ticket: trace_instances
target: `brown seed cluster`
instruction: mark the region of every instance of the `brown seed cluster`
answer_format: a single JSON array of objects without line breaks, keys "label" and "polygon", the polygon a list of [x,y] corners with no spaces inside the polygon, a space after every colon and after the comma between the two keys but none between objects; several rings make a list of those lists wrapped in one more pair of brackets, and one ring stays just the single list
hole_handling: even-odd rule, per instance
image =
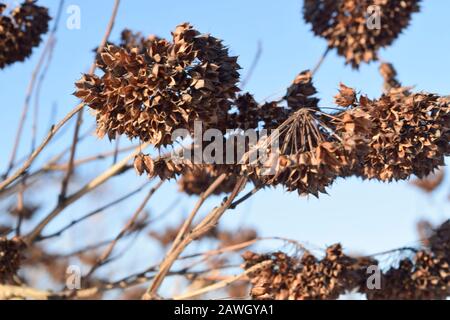
[{"label": "brown seed cluster", "polygon": [[255,299],[298,300],[324,300],[337,299],[340,295],[352,290],[360,287],[364,282],[365,276],[365,269],[374,262],[368,260],[351,258],[343,254],[341,246],[337,244],[327,248],[325,257],[319,260],[309,252],[305,252],[300,259],[289,257],[285,253],[279,252],[269,255],[260,255],[250,252],[246,252],[243,257],[245,261],[244,268],[247,269],[263,261],[271,260],[272,264],[266,268],[254,274],[249,275],[252,286],[251,295]]},{"label": "brown seed cluster", "polygon": [[0,284],[9,284],[14,283],[14,277],[17,273],[20,267],[23,258],[22,253],[25,248],[25,244],[21,239],[17,238],[8,239],[4,237],[0,237]]},{"label": "brown seed cluster", "polygon": [[[450,105],[448,100],[433,94],[423,93],[412,93],[405,88],[392,89],[389,93],[382,95],[380,99],[371,100],[364,96],[358,97],[354,89],[341,84],[339,93],[335,98],[335,104],[345,109],[333,114],[310,108],[303,108],[295,112],[278,128],[280,132],[280,152],[277,159],[269,159],[267,164],[250,171],[257,178],[255,183],[266,185],[284,185],[290,192],[295,190],[302,194],[317,195],[331,185],[336,178],[354,175],[369,179],[376,179],[381,181],[404,180],[414,175],[422,179],[444,164],[444,159],[449,153],[450,117]],[[270,167],[274,169],[274,175],[265,176],[260,173]]]},{"label": "brown seed cluster", "polygon": [[101,137],[107,134],[111,140],[119,134],[126,134],[130,139],[136,138],[153,144],[158,147],[171,144],[171,133],[176,129],[184,129],[193,130],[194,121],[201,120],[204,128],[226,129],[227,125],[227,117],[238,89],[237,85],[239,78],[237,58],[229,55],[228,50],[220,40],[209,35],[202,35],[190,25],[186,23],[178,26],[172,34],[172,42],[156,38],[144,52],[138,47],[130,49],[109,44],[100,55],[99,66],[104,73],[102,77],[86,75],[75,84],[77,88],[75,95],[95,111],[97,119],[97,133]]},{"label": "brown seed cluster", "polygon": [[384,299],[445,299],[450,296],[450,221],[447,221],[434,231],[428,240],[428,245],[415,253],[414,257],[402,259],[398,266],[394,266],[385,271],[380,270],[381,279],[381,288],[369,289],[367,282],[369,276],[374,274],[366,269],[370,266],[378,266],[379,262],[372,258],[354,258],[344,254],[339,244],[329,247],[322,259],[318,259],[308,251],[304,252],[301,258],[291,257],[281,252],[261,255],[247,251],[243,256],[245,262],[243,268],[247,269],[264,261],[273,261],[270,265],[249,275],[250,282],[252,286],[251,295],[254,299],[304,300],[305,299],[336,299],[345,292],[355,291],[366,295],[369,300]]},{"label": "brown seed cluster", "polygon": [[48,31],[48,24],[51,18],[48,14],[47,8],[36,5],[36,1],[31,0],[27,0],[19,6],[11,11],[10,14],[6,14],[6,5],[0,2],[0,69],[19,61],[23,61],[31,55],[33,48],[38,46],[42,39],[40,37]]},{"label": "brown seed cluster", "polygon": [[[237,230],[226,230],[219,227],[216,227],[204,235],[202,239],[217,240],[220,244],[221,248],[235,245],[250,241],[256,239],[258,235],[255,229],[249,228],[241,228]],[[161,246],[165,247],[172,243],[175,239],[182,225],[174,226],[170,226],[161,232],[155,231],[150,231],[149,236],[159,242]]]},{"label": "brown seed cluster", "polygon": [[[351,64],[353,68],[358,68],[362,62],[367,63],[378,59],[378,49],[391,45],[394,41],[409,24],[413,13],[418,12],[420,0],[305,0],[303,11],[305,21],[311,24],[314,34],[327,39],[329,48],[336,48],[339,55],[345,57],[346,63]],[[375,24],[369,28],[368,24],[375,22],[370,20],[376,12],[372,12],[368,10],[370,6],[377,6],[380,11],[380,28]]]},{"label": "brown seed cluster", "polygon": [[448,220],[436,228],[424,243],[426,248],[418,251],[412,259],[405,259],[401,260],[398,267],[392,268],[385,273],[383,273],[381,278],[382,286],[381,290],[365,292],[369,299],[384,299],[435,300],[444,300],[450,296],[450,220]]},{"label": "brown seed cluster", "polygon": [[370,100],[362,96],[359,101],[359,107],[370,114],[374,127],[369,146],[369,152],[364,159],[364,168],[360,174],[364,177],[370,179],[378,179],[383,181],[402,180],[406,179],[412,175],[422,178],[427,176],[440,166],[444,165],[444,158],[449,152],[449,123],[450,105],[434,94],[420,93],[411,93],[400,88],[389,93],[376,100]]}]

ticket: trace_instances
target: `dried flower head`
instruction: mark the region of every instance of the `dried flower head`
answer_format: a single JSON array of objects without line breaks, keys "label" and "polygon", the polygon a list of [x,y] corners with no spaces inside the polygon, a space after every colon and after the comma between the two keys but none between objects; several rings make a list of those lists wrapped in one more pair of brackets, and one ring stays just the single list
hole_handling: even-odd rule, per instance
[{"label": "dried flower head", "polygon": [[347,291],[359,288],[364,282],[365,276],[365,272],[368,266],[377,262],[367,259],[358,259],[349,257],[343,254],[341,246],[337,244],[327,248],[325,257],[320,260],[318,259],[308,251],[304,252],[301,258],[290,257],[284,253],[280,252],[266,255],[260,255],[250,252],[246,252],[243,256],[245,261],[244,268],[247,269],[263,261],[271,260],[272,264],[265,268],[259,271],[249,275],[252,286],[251,295],[255,299],[300,300],[335,299]]},{"label": "dried flower head", "polygon": [[382,274],[381,281],[381,290],[365,290],[368,300],[439,300],[446,299],[450,294],[450,269],[448,261],[436,257],[431,253],[422,250],[417,252],[413,259],[406,258],[400,261],[398,268],[390,268],[387,272]]},{"label": "dried flower head", "polygon": [[126,134],[130,139],[136,138],[153,144],[157,147],[172,144],[171,135],[175,129],[184,129],[193,130],[194,121],[201,120],[204,128],[226,129],[228,116],[233,101],[238,90],[237,85],[239,78],[237,58],[229,56],[228,50],[220,40],[209,35],[202,35],[190,25],[186,23],[178,26],[172,34],[172,42],[159,39],[152,40],[144,52],[137,47],[130,49],[109,44],[100,55],[100,61],[97,63],[104,73],[102,77],[86,75],[76,83],[77,90],[74,94],[94,110],[97,120],[97,131],[100,138],[106,134],[112,140],[119,134]]},{"label": "dried flower head", "polygon": [[[312,24],[312,30],[315,35],[325,38],[328,42],[329,48],[336,48],[339,55],[344,56],[347,64],[351,64],[353,68],[358,68],[362,62],[369,62],[378,59],[377,53],[379,49],[391,45],[394,41],[409,24],[413,13],[418,12],[420,0],[403,0],[399,1],[393,0],[305,0],[303,11],[305,22]],[[368,19],[370,6],[376,6],[379,10],[380,26],[374,26],[374,28],[369,28]]]},{"label": "dried flower head", "polygon": [[394,67],[391,63],[381,63],[379,69],[380,73],[384,80],[383,89],[384,87],[384,92],[387,93],[393,89],[397,89],[401,87],[401,83],[397,80],[397,72]]},{"label": "dried flower head", "polygon": [[21,239],[17,238],[8,239],[4,237],[0,237],[0,284],[6,284],[14,282],[14,277],[17,273],[20,267],[23,258],[22,253],[25,248],[25,244]]},{"label": "dried flower head", "polygon": [[5,15],[6,5],[0,3],[0,70],[13,63],[24,60],[31,55],[33,48],[38,46],[42,39],[40,37],[48,31],[48,24],[51,18],[48,14],[47,8],[36,5],[36,1],[31,0],[27,0],[12,11],[9,15]]},{"label": "dried flower head", "polygon": [[359,103],[361,108],[370,114],[374,124],[374,129],[369,146],[369,152],[365,158],[362,176],[371,179],[378,179],[383,181],[402,180],[414,175],[420,178],[426,177],[436,169],[444,164],[444,157],[449,146],[447,121],[450,110],[448,103],[442,103],[437,95],[424,93],[411,93],[406,90],[398,90],[393,91],[377,100],[372,101],[366,98],[361,98]]}]

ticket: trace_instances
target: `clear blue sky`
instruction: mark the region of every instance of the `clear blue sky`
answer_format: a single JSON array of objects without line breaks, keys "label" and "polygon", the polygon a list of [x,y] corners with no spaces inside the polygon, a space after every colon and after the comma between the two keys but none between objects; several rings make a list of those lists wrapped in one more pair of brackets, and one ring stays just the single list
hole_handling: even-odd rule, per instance
[{"label": "clear blue sky", "polygon": [[[356,179],[338,180],[329,190],[329,196],[324,195],[318,200],[314,198],[300,198],[295,194],[289,194],[280,189],[261,192],[237,210],[226,214],[225,220],[228,225],[246,224],[256,227],[262,236],[284,236],[322,247],[340,241],[350,251],[374,253],[416,242],[415,223],[422,216],[437,221],[450,217],[449,206],[442,203],[446,190],[441,190],[433,199],[429,199],[404,182],[389,185],[375,182],[361,182]],[[263,47],[262,57],[247,87],[259,99],[282,92],[298,72],[312,67],[325,49],[325,41],[312,35],[301,16],[302,0],[270,1],[266,0],[226,1],[186,0],[162,1],[123,0],[111,40],[117,40],[124,27],[144,33],[168,37],[177,24],[188,21],[201,31],[223,39],[233,54],[238,55],[244,76],[251,63],[260,39]],[[412,24],[392,46],[381,53],[383,59],[394,63],[402,82],[407,85],[415,85],[417,89],[450,95],[450,64],[449,59],[450,45],[449,26],[450,2],[445,0],[423,1],[421,13],[414,15]],[[81,9],[81,30],[69,30],[65,27],[66,13],[61,22],[53,63],[46,79],[41,97],[40,136],[46,132],[51,106],[56,104],[58,120],[78,102],[71,94],[74,90],[73,84],[88,68],[93,58],[91,50],[97,46],[103,35],[113,4],[112,0],[91,1],[85,0],[71,0],[66,3],[79,5]],[[14,65],[0,72],[0,98],[2,102],[0,167],[4,168],[11,147],[28,80],[41,50],[42,45],[28,61]],[[332,52],[314,79],[323,105],[330,104],[340,81],[374,98],[380,94],[382,82],[376,64],[363,66],[359,72],[345,66],[343,60]],[[176,186],[172,185],[163,189],[158,198],[163,200],[153,204],[154,212],[161,212],[176,196]],[[94,137],[90,137],[80,152],[85,155],[96,149],[112,147],[107,141],[100,142]],[[144,180],[131,174],[117,186],[136,185]],[[55,14],[58,0],[40,0],[41,4],[50,7],[51,15]],[[183,197],[180,214],[192,206],[194,199]],[[60,219],[69,219],[82,211],[76,207],[68,211]],[[98,199],[107,199],[105,189],[100,189]],[[29,143],[24,143],[21,149],[22,154],[29,150]],[[92,117],[86,114],[86,129],[92,122]],[[95,167],[84,173],[89,177],[95,174]],[[138,201],[127,204],[126,208],[135,208]],[[128,211],[121,217],[121,222],[127,217]],[[98,233],[102,228],[92,227]],[[33,195],[38,198],[48,195]],[[100,171],[105,166],[98,165]]]}]

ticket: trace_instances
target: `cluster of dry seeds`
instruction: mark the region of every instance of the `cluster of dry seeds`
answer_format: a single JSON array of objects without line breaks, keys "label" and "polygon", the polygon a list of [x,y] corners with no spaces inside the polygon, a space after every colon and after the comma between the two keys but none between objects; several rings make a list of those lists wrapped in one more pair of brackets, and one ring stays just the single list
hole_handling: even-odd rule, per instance
[{"label": "cluster of dry seeds", "polygon": [[[378,59],[377,53],[379,49],[390,45],[410,23],[412,14],[419,11],[420,0],[305,0],[303,12],[305,21],[311,24],[314,34],[327,39],[329,48],[336,48],[339,55],[345,57],[347,63],[357,69],[362,62],[367,63]],[[371,15],[379,14],[380,28],[375,23],[372,27],[368,21]],[[376,6],[379,13],[368,10],[370,6]]]},{"label": "cluster of dry seeds", "polygon": [[391,63],[385,63],[385,62],[380,64],[379,70],[381,75],[382,75],[384,82],[383,84],[384,92],[387,93],[393,89],[395,89],[401,87],[400,83],[397,79],[397,72]]},{"label": "cluster of dry seeds", "polygon": [[35,4],[36,1],[27,0],[12,11],[9,15],[5,15],[6,5],[0,2],[0,70],[14,62],[23,61],[31,55],[33,48],[39,45],[41,41],[41,36],[48,31],[48,24],[51,18],[48,14],[47,8],[41,7]]},{"label": "cluster of dry seeds", "polygon": [[228,50],[220,40],[209,35],[202,35],[190,25],[186,23],[178,26],[172,34],[172,42],[162,39],[152,39],[144,50],[138,46],[131,49],[122,46],[108,45],[99,56],[98,65],[104,73],[101,77],[94,75],[85,75],[76,84],[77,88],[75,95],[83,100],[96,113],[99,137],[107,134],[111,140],[119,134],[149,142],[158,147],[171,144],[171,133],[176,129],[188,129],[192,132],[195,120],[202,121],[203,128],[225,129],[227,125],[227,117],[238,89],[237,84],[239,80],[237,58],[229,55]]},{"label": "cluster of dry seeds", "polygon": [[14,277],[17,273],[21,265],[23,257],[22,253],[25,247],[24,242],[18,238],[8,239],[4,237],[0,237],[0,284],[7,284],[14,283]]},{"label": "cluster of dry seeds", "polygon": [[247,251],[243,256],[245,262],[243,267],[247,269],[264,261],[273,261],[270,265],[248,276],[252,285],[251,294],[254,299],[276,299],[285,300],[336,299],[341,295],[347,292],[355,291],[365,294],[369,300],[378,299],[446,299],[450,294],[450,221],[448,221],[434,231],[428,247],[418,251],[412,259],[406,258],[400,261],[399,266],[392,267],[385,272],[381,272],[381,289],[369,289],[367,282],[368,276],[372,274],[367,272],[368,266],[378,266],[379,262],[371,258],[354,258],[343,254],[341,245],[333,245],[326,250],[325,257],[319,260],[309,252],[304,252],[301,258],[291,257],[282,252],[261,255]]},{"label": "cluster of dry seeds", "polygon": [[327,248],[325,257],[319,260],[309,252],[305,252],[300,259],[289,257],[285,253],[279,252],[268,255],[260,255],[250,252],[246,252],[243,256],[245,260],[244,268],[247,269],[263,261],[269,260],[273,262],[269,266],[249,275],[250,281],[252,284],[251,295],[255,299],[298,300],[324,300],[337,299],[341,294],[358,288],[364,283],[365,277],[365,272],[368,266],[372,265],[373,261],[366,259],[357,259],[349,257],[343,254],[341,246],[337,244]]},{"label": "cluster of dry seeds", "polygon": [[[289,191],[296,191],[301,195],[319,195],[339,177],[357,176],[384,181],[402,180],[414,175],[422,178],[444,164],[444,157],[450,153],[450,101],[433,94],[411,92],[399,84],[393,65],[383,64],[380,71],[386,82],[386,92],[378,99],[371,100],[342,84],[335,99],[338,111],[330,113],[319,108],[311,72],[303,71],[294,80],[280,100],[258,104],[250,93],[239,93],[237,86],[239,79],[237,57],[230,57],[221,41],[209,35],[202,35],[187,23],[178,26],[174,32],[172,42],[155,37],[145,38],[128,30],[123,31],[120,45],[109,45],[99,54],[97,63],[104,73],[101,77],[94,75],[85,75],[77,84],[76,94],[96,113],[98,134],[113,139],[119,134],[151,143],[158,148],[173,144],[172,135],[175,129],[184,129],[192,134],[195,120],[201,120],[203,130],[214,128],[224,133],[228,129],[278,130],[257,147],[269,156],[262,161],[242,163],[237,155],[233,165],[192,163],[191,159],[180,163],[165,157],[154,161],[149,156],[140,155],[134,160],[137,173],[168,179],[183,176],[180,182],[181,190],[189,194],[200,194],[221,174],[226,173],[229,177],[215,193],[230,192],[237,176],[245,173],[256,186],[283,186]],[[270,141],[277,138],[280,145],[273,149]],[[245,150],[250,152],[251,146],[246,145]]]}]

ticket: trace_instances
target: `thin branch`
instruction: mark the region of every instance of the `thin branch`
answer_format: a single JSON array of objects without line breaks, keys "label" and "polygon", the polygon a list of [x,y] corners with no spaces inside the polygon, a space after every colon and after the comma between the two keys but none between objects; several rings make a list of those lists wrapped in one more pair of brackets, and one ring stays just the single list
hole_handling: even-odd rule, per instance
[{"label": "thin branch", "polygon": [[229,209],[234,209],[240,204],[248,199],[258,192],[262,188],[261,186],[257,186],[245,195],[239,199],[235,201],[231,204]]},{"label": "thin branch", "polygon": [[24,174],[30,167],[34,161],[48,144],[59,130],[75,115],[85,106],[82,102],[72,110],[57,124],[52,126],[49,132],[42,142],[31,155],[24,163],[21,167],[10,176],[0,183],[0,191],[4,190],[7,187],[13,182]]},{"label": "thin branch", "polygon": [[78,224],[116,205],[128,199],[141,191],[149,182],[145,182],[144,184],[140,186],[136,189],[121,197],[83,216],[77,219],[73,220],[68,224],[64,227],[57,231],[49,235],[37,237],[36,241],[42,241],[57,237],[63,234],[64,232]]},{"label": "thin branch", "polygon": [[[61,190],[59,196],[59,202],[63,202],[66,197],[68,185],[72,174],[73,173],[75,156],[79,137],[79,134],[83,119],[83,109],[81,109],[78,114],[74,132],[72,144],[70,152],[69,160],[69,164],[67,168],[66,174],[63,179],[61,185]],[[112,31],[118,11],[120,0],[115,0],[112,13],[105,33],[101,42],[97,50],[97,53],[101,53],[104,48]],[[91,75],[95,72],[96,68],[96,60],[92,64],[88,73]]]}]

